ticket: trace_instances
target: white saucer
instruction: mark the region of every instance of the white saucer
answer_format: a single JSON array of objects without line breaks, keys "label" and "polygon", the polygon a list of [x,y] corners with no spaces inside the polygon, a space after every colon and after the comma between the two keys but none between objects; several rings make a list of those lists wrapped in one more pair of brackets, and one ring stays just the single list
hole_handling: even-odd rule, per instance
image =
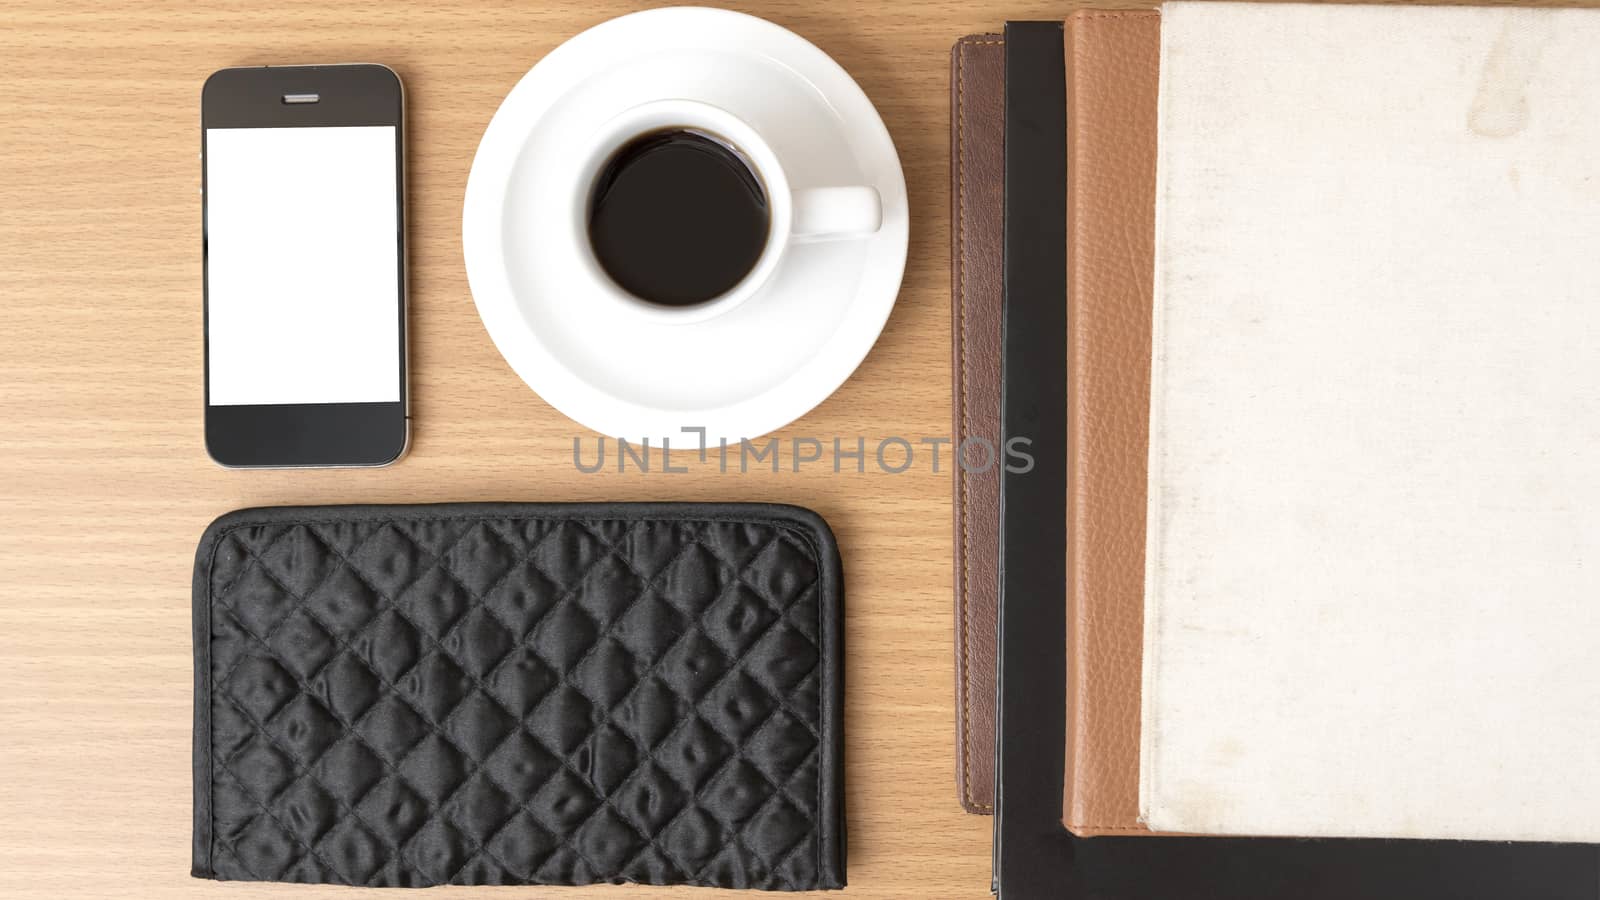
[{"label": "white saucer", "polygon": [[[821,50],[788,30],[759,18],[722,10],[678,6],[626,15],[579,34],[546,56],[513,88],[488,126],[474,160],[464,201],[463,242],[468,278],[480,316],[498,349],[521,378],[549,404],[595,432],[631,439],[681,438],[680,429],[705,427],[709,440],[753,438],[789,424],[828,397],[863,361],[891,312],[901,282],[907,249],[909,219],[904,178],[891,138],[871,102],[846,72]],[[617,313],[614,307],[584,294],[584,282],[570,277],[572,261],[541,252],[540,232],[567,209],[539,193],[540,174],[608,119],[635,104],[686,97],[718,105],[747,121],[778,151],[794,188],[863,184],[876,188],[882,200],[883,227],[870,237],[793,245],[763,291],[721,316],[695,324],[664,324]]]}]

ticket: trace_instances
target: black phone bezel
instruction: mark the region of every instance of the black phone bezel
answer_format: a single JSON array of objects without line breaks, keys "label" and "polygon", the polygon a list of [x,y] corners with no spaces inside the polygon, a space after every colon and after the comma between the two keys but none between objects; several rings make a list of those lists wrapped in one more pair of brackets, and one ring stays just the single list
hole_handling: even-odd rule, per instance
[{"label": "black phone bezel", "polygon": [[[201,119],[202,238],[205,369],[205,445],[212,460],[225,467],[379,466],[398,460],[409,443],[409,389],[407,371],[407,285],[404,97],[400,79],[390,68],[375,64],[237,67],[220,70],[209,77],[202,90]],[[397,296],[399,401],[395,402],[213,406],[210,401],[209,227],[206,194],[206,132],[211,128],[385,126],[396,127]],[[288,103],[284,95],[317,95],[316,102]]]}]

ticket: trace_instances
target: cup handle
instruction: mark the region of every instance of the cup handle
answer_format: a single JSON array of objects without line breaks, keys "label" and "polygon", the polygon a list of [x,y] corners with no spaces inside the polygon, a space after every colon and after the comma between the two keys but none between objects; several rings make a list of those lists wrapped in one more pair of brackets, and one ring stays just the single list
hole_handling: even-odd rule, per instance
[{"label": "cup handle", "polygon": [[870,186],[842,186],[804,189],[794,192],[792,236],[798,239],[817,241],[868,236],[877,232],[882,223],[882,205],[878,192]]}]

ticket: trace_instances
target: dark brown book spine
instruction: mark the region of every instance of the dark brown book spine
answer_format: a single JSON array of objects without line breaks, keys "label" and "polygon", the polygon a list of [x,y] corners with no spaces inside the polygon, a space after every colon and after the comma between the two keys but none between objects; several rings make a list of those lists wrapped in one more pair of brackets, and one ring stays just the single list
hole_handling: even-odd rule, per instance
[{"label": "dark brown book spine", "polygon": [[953,397],[953,445],[962,456],[953,460],[955,638],[957,787],[963,807],[974,814],[993,812],[1000,461],[994,447],[999,437],[1003,158],[1004,39],[996,33],[965,36],[952,47],[951,140]]}]

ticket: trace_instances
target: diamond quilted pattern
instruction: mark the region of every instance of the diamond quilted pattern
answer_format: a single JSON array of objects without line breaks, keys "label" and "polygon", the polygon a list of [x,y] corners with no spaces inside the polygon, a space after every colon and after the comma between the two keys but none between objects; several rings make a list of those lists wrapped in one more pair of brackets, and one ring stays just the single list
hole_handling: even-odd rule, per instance
[{"label": "diamond quilted pattern", "polygon": [[573,667],[573,684],[598,707],[609,709],[626,697],[637,683],[638,677],[647,666],[618,642],[608,637],[598,642],[585,659]]},{"label": "diamond quilted pattern", "polygon": [[485,841],[485,850],[495,858],[503,860],[512,882],[533,882],[540,867],[563,843],[557,836],[539,825],[526,810],[519,810],[500,830]]},{"label": "diamond quilted pattern", "polygon": [[242,870],[250,874],[256,880],[278,880],[300,856],[296,849],[298,843],[269,816],[260,816],[253,820],[229,846],[230,856]]},{"label": "diamond quilted pattern", "polygon": [[842,887],[844,877],[837,666],[840,588],[831,534],[813,515],[785,507],[623,506],[480,505],[261,510],[231,514],[212,525],[196,560],[196,657],[205,692],[197,701],[195,874],[222,879],[327,882],[374,886],[631,882],[793,890]]},{"label": "diamond quilted pattern", "polygon": [[423,657],[426,647],[422,634],[417,628],[396,611],[389,609],[380,613],[369,627],[350,640],[349,644],[353,652],[377,675],[387,683],[392,683],[411,670]]},{"label": "diamond quilted pattern", "polygon": [[243,656],[239,663],[231,672],[225,686],[226,693],[242,713],[258,720],[266,720],[297,696],[295,678],[270,658],[257,655]]},{"label": "diamond quilted pattern", "polygon": [[687,714],[690,703],[660,680],[657,675],[643,680],[623,702],[613,711],[612,720],[646,748],[654,748],[670,733],[675,723]]},{"label": "diamond quilted pattern", "polygon": [[346,807],[352,806],[366,796],[386,775],[383,761],[357,737],[347,735],[312,767],[311,774],[321,786],[328,790]]},{"label": "diamond quilted pattern", "polygon": [[403,846],[416,834],[425,823],[429,814],[428,802],[398,776],[385,780],[377,787],[363,797],[352,809],[352,816],[362,822],[389,845],[395,847]]},{"label": "diamond quilted pattern", "polygon": [[424,737],[397,768],[397,773],[416,788],[429,801],[430,807],[436,807],[453,794],[474,769],[470,759],[443,734],[435,732]]},{"label": "diamond quilted pattern", "polygon": [[426,721],[401,699],[391,694],[382,698],[366,713],[360,716],[355,728],[358,735],[391,766],[428,734]]},{"label": "diamond quilted pattern", "polygon": [[699,630],[692,630],[663,654],[658,670],[664,681],[689,701],[697,701],[720,682],[731,670],[733,662],[711,638]]},{"label": "diamond quilted pattern", "polygon": [[338,823],[333,830],[318,843],[323,855],[341,862],[337,870],[336,880],[352,884],[365,884],[389,858],[388,848],[378,838],[352,818],[346,818]]},{"label": "diamond quilted pattern", "polygon": [[424,570],[422,575],[401,593],[392,608],[434,642],[446,635],[474,604],[473,599],[454,576],[436,564]]},{"label": "diamond quilted pattern", "polygon": [[352,652],[346,651],[322,669],[310,685],[311,692],[340,723],[353,722],[374,706],[381,697],[384,688],[381,678],[369,668]]},{"label": "diamond quilted pattern", "polygon": [[534,795],[531,806],[536,818],[543,827],[557,834],[569,834],[586,820],[602,805],[601,800],[590,786],[576,773],[570,769],[563,769]]},{"label": "diamond quilted pattern", "polygon": [[738,749],[723,735],[694,715],[683,725],[675,729],[660,745],[654,757],[660,760],[675,777],[698,792],[710,777],[717,773]]},{"label": "diamond quilted pattern", "polygon": [[338,720],[310,695],[302,693],[264,724],[264,728],[275,744],[297,760],[316,761],[342,737],[342,727]]},{"label": "diamond quilted pattern", "polygon": [[398,681],[397,688],[403,698],[429,723],[443,722],[473,692],[474,684],[471,678],[443,652],[437,652],[426,657]]},{"label": "diamond quilted pattern", "polygon": [[584,659],[600,637],[601,627],[592,616],[575,604],[559,603],[544,618],[531,635],[529,645],[558,670],[569,671],[579,662]]},{"label": "diamond quilted pattern", "polygon": [[724,593],[702,617],[706,624],[706,633],[732,656],[738,656],[763,635],[779,615],[770,604],[742,583],[738,583]]},{"label": "diamond quilted pattern", "polygon": [[513,716],[525,716],[541,703],[561,681],[557,672],[541,660],[537,653],[528,647],[517,646],[485,678],[488,690]]},{"label": "diamond quilted pattern", "polygon": [[615,803],[629,821],[639,823],[648,833],[655,833],[669,822],[688,805],[691,795],[690,790],[676,781],[669,772],[658,763],[651,761],[633,771],[627,783],[617,792]]},{"label": "diamond quilted pattern", "polygon": [[329,578],[321,581],[314,591],[306,595],[306,611],[333,636],[347,640],[349,636],[358,632],[376,613],[382,602],[373,589],[349,568],[341,565],[337,567]]},{"label": "diamond quilted pattern", "polygon": [[521,810],[515,798],[496,785],[492,777],[482,770],[472,777],[464,787],[454,795],[448,817],[469,837],[481,844],[498,832]]},{"label": "diamond quilted pattern", "polygon": [[250,555],[251,560],[244,572],[228,585],[226,593],[236,599],[235,603],[227,606],[226,610],[244,626],[245,630],[259,639],[270,636],[284,619],[297,608],[297,602],[288,590],[275,580],[256,556]]},{"label": "diamond quilted pattern", "polygon": [[569,755],[577,752],[593,729],[595,717],[595,707],[582,693],[568,684],[562,683],[553,688],[524,720],[531,734],[560,754]]},{"label": "diamond quilted pattern", "polygon": [[336,642],[304,607],[291,612],[274,631],[268,643],[279,661],[302,680],[309,679],[338,654],[339,648]]},{"label": "diamond quilted pattern", "polygon": [[734,833],[724,822],[698,806],[688,806],[683,813],[673,818],[663,829],[661,835],[663,843],[674,848],[675,858],[680,859],[688,869],[702,872],[720,849],[728,845]]},{"label": "diamond quilted pattern", "polygon": [[288,832],[304,844],[313,845],[342,818],[337,800],[312,777],[302,777],[281,795],[278,801],[282,810],[281,821]]},{"label": "diamond quilted pattern", "polygon": [[449,654],[469,676],[481,680],[494,670],[517,645],[517,636],[480,605],[468,612],[465,618],[444,643]]},{"label": "diamond quilted pattern", "polygon": [[247,794],[267,805],[286,787],[294,780],[296,768],[295,762],[273,746],[270,740],[263,736],[259,736],[247,743],[241,751],[223,762],[223,766]]},{"label": "diamond quilted pattern", "polygon": [[516,564],[502,581],[493,587],[486,598],[495,610],[498,621],[516,641],[521,642],[532,629],[553,607],[564,592],[556,583],[542,573],[530,557]]},{"label": "diamond quilted pattern", "polygon": [[461,539],[454,541],[440,563],[440,567],[448,572],[468,591],[477,596],[482,596],[506,576],[521,555],[516,548],[505,540],[487,523],[479,522],[467,529]]},{"label": "diamond quilted pattern", "polygon": [[745,822],[777,792],[777,787],[765,778],[757,768],[741,757],[737,757],[728,765],[720,769],[704,792],[718,809],[725,811],[727,819],[735,823]]},{"label": "diamond quilted pattern", "polygon": [[517,797],[529,797],[562,769],[562,762],[529,733],[519,730],[512,733],[492,754],[484,766],[484,772],[497,785]]},{"label": "diamond quilted pattern", "polygon": [[474,843],[444,817],[430,819],[419,834],[402,849],[402,856],[425,881],[432,884],[448,883],[475,856]]},{"label": "diamond quilted pattern", "polygon": [[709,691],[698,707],[702,717],[722,735],[727,736],[735,743],[741,743],[761,726],[779,707],[780,700],[765,693],[757,681],[741,668],[733,671]]},{"label": "diamond quilted pattern", "polygon": [[444,724],[444,735],[452,745],[461,749],[474,764],[480,764],[496,750],[506,738],[518,729],[518,718],[484,691],[477,690],[456,706]]}]

